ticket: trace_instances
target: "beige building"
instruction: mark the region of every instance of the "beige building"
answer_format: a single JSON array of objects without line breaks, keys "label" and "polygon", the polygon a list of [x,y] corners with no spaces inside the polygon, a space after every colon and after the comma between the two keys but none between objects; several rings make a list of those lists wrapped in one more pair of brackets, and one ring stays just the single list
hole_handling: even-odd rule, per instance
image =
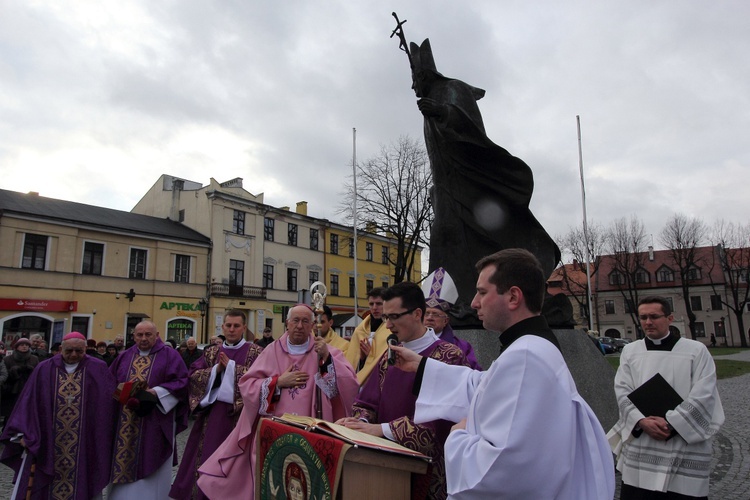
[{"label": "beige building", "polygon": [[210,249],[210,239],[175,221],[43,197],[33,193],[25,194],[0,189],[0,332],[7,346],[17,337],[41,333],[50,345],[61,340],[63,335],[71,331],[78,331],[95,340],[113,341],[115,336],[129,333],[141,319],[149,319],[155,322],[163,338],[181,339],[201,331],[201,301],[206,295],[207,267]]},{"label": "beige building", "polygon": [[[324,283],[328,290],[327,303],[335,313],[354,313],[355,283],[359,313],[367,310],[366,295],[369,288],[392,284],[392,269],[387,257],[395,246],[391,239],[369,232],[359,233],[357,239],[357,277],[355,281],[352,239],[352,228],[308,215],[307,201],[299,201],[293,211],[288,207],[273,207],[264,203],[263,194],[253,194],[243,188],[241,177],[221,183],[212,178],[207,186],[168,175],[162,175],[134,208],[133,212],[176,220],[213,240],[213,251],[211,255],[207,319],[209,335],[219,333],[223,313],[230,308],[239,308],[246,312],[251,330],[257,333],[270,326],[277,338],[284,330],[284,319],[289,307],[303,300],[305,291],[316,281]],[[419,268],[414,273],[419,280]],[[343,328],[339,333],[346,334]]]}]

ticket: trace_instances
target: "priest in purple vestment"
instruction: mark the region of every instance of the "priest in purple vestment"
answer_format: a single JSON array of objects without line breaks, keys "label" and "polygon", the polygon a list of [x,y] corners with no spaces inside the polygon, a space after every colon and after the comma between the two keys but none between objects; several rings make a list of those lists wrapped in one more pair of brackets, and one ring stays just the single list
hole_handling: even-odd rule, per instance
[{"label": "priest in purple vestment", "polygon": [[[444,444],[453,423],[445,420],[437,420],[416,425],[413,421],[416,397],[411,391],[416,374],[403,371],[388,364],[389,354],[388,350],[379,360],[377,368],[368,379],[354,403],[352,417],[341,419],[338,423],[363,432],[392,440],[406,447],[430,456],[433,460],[426,476],[413,478],[412,498],[443,499],[447,497],[445,469],[443,451]],[[419,286],[413,283],[401,282],[384,291],[384,317],[388,329],[397,336],[403,346],[422,355],[448,364],[468,366],[465,356],[457,346],[438,338],[434,331],[423,324],[422,320],[426,307],[425,298]]]},{"label": "priest in purple vestment", "polygon": [[120,406],[115,432],[114,454],[112,460],[112,484],[108,495],[109,500],[132,499],[145,500],[149,499],[162,500],[168,497],[171,481],[172,465],[176,465],[175,436],[187,427],[187,404],[188,372],[179,352],[163,343],[155,323],[143,320],[134,329],[135,345],[124,351],[116,358],[110,368],[118,384],[131,381],[142,381],[148,386],[147,391],[157,403],[149,413],[139,416],[136,409],[126,405]]},{"label": "priest in purple vestment", "polygon": [[312,336],[314,313],[308,305],[298,305],[290,309],[287,319],[287,330],[280,338],[265,349],[240,381],[240,390],[245,404],[236,427],[214,454],[206,460],[199,470],[198,485],[208,498],[227,500],[241,499],[250,500],[254,499],[255,457],[255,433],[260,417],[294,413],[298,415],[315,416],[316,387],[321,388],[322,418],[332,422],[349,414],[358,388],[357,378],[351,366],[339,350],[328,345],[323,338]]},{"label": "priest in purple vestment", "polygon": [[225,340],[221,345],[211,345],[205,349],[203,356],[191,365],[189,396],[189,408],[196,418],[184,452],[177,475],[170,491],[170,498],[181,500],[188,499],[194,500],[207,498],[197,486],[198,469],[203,463],[223,442],[235,427],[244,405],[238,383],[262,351],[261,347],[243,338],[246,327],[246,317],[244,312],[234,308],[224,315],[222,329]]},{"label": "priest in purple vestment", "polygon": [[463,352],[471,368],[482,371],[482,368],[476,358],[472,345],[467,341],[456,337],[450,324],[449,311],[458,299],[458,291],[451,277],[444,268],[438,266],[422,283],[422,289],[424,293],[427,307],[424,318],[424,325],[432,328],[440,339],[458,346]]},{"label": "priest in purple vestment", "polygon": [[32,373],[23,390],[0,438],[4,446],[0,460],[17,472],[13,499],[37,498],[90,499],[100,494],[109,481],[115,409],[116,403],[112,397],[115,389],[114,379],[104,362],[86,355],[86,338],[78,332],[72,332],[63,338],[61,355],[50,358],[40,363]]}]

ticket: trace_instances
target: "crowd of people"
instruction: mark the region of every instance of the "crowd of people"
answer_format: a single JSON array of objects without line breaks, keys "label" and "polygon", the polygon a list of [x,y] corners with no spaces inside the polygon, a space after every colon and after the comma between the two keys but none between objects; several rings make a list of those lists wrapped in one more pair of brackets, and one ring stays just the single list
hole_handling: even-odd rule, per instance
[{"label": "crowd of people", "polygon": [[[317,311],[302,303],[289,309],[284,333],[276,340],[268,329],[256,341],[243,310],[226,311],[219,334],[202,350],[191,337],[178,346],[164,341],[155,323],[143,321],[134,327],[132,346],[125,347],[123,336],[106,345],[75,331],[64,336],[58,353],[47,353],[41,335],[18,339],[0,364],[4,426],[0,461],[16,471],[13,498],[96,498],[106,491],[108,499],[253,499],[255,494],[256,440],[261,418],[286,414],[314,416],[401,444],[432,458],[427,473],[413,477],[411,498],[496,498],[613,499],[615,460],[623,476],[622,498],[707,498],[711,440],[723,421],[712,360],[703,345],[670,333],[671,311],[666,300],[651,297],[640,301],[639,315],[647,338],[625,346],[615,388],[622,417],[608,435],[578,392],[562,355],[559,341],[540,314],[545,290],[544,272],[537,259],[525,250],[507,249],[482,259],[476,266],[479,277],[471,305],[487,330],[500,332],[501,355],[483,372],[472,346],[452,332],[448,312],[457,299],[456,286],[444,269],[438,268],[420,285],[406,282],[368,292],[369,313],[348,342],[333,330],[333,312],[327,307]],[[684,402],[658,416],[633,405],[627,396],[660,371]],[[176,454],[175,436],[188,428],[188,417],[195,419],[182,456]],[[299,490],[307,489],[304,473],[289,476]]]}]

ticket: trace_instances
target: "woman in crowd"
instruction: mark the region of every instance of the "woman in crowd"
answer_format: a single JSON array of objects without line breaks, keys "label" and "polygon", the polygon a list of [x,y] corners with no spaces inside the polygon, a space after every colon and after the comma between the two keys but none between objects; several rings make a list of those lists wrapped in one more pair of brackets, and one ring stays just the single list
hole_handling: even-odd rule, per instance
[{"label": "woman in crowd", "polygon": [[3,386],[3,395],[0,404],[0,414],[6,421],[9,416],[25,384],[32,372],[39,362],[36,356],[30,354],[31,342],[25,338],[19,338],[14,345],[14,350],[12,354],[3,358],[4,363],[8,373],[8,377]]}]

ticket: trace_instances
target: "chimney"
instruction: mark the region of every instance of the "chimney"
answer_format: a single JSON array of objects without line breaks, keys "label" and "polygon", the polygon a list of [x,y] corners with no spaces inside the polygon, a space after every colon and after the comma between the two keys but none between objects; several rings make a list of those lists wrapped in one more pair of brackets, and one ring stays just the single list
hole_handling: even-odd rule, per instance
[{"label": "chimney", "polygon": [[648,246],[649,260],[649,261],[653,262],[654,260],[654,247],[650,245]]},{"label": "chimney", "polygon": [[180,193],[184,187],[184,180],[173,178],[172,183],[172,199],[169,218],[174,221],[179,221],[180,219],[179,215],[180,209]]},{"label": "chimney", "polygon": [[307,214],[307,202],[305,201],[301,201],[296,203],[296,213],[302,215],[306,216]]}]

